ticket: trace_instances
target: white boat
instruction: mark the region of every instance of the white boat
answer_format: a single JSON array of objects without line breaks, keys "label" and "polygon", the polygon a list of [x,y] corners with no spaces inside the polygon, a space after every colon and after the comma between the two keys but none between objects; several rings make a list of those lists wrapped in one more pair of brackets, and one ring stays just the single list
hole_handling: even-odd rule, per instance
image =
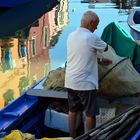
[{"label": "white boat", "polygon": [[134,7],[130,10],[130,14],[128,16],[128,20],[127,21],[129,26],[131,30],[131,34],[136,41],[138,40],[139,42],[140,38],[140,7]]}]

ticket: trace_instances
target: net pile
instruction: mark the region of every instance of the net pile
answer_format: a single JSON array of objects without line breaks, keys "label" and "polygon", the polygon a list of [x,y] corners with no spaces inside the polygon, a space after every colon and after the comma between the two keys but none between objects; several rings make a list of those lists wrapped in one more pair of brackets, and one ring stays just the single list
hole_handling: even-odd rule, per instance
[{"label": "net pile", "polygon": [[57,90],[58,91],[65,90],[64,86],[65,74],[65,68],[62,68],[60,67],[55,70],[51,71],[50,71],[47,77],[47,78],[43,84],[43,87],[47,90]]}]

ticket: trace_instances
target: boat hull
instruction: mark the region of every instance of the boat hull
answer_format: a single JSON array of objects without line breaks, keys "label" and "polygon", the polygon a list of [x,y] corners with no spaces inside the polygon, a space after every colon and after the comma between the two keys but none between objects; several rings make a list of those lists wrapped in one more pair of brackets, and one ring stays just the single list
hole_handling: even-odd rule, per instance
[{"label": "boat hull", "polygon": [[[60,135],[63,136],[68,136],[69,131],[68,126],[68,114],[66,109],[67,103],[67,94],[66,92],[59,95],[59,93],[54,91],[52,96],[51,96],[52,91],[48,91],[41,89],[35,89],[41,86],[44,79],[43,79],[29,89],[18,98],[9,104],[0,111],[0,138],[2,138],[11,132],[11,130],[17,130],[17,129],[24,133],[28,132],[29,133],[34,134],[36,138],[39,138],[52,135],[52,137],[56,137]],[[36,94],[37,92],[42,93],[42,95]],[[64,111],[62,106],[64,105],[65,106],[65,110]],[[61,122],[66,122],[62,124],[64,125],[59,125],[63,123]]]},{"label": "boat hull", "polygon": [[[56,0],[33,0],[25,4],[18,6],[14,7],[7,11],[2,14],[0,14],[0,38],[14,36],[16,32],[25,28],[27,28],[34,22],[39,18],[45,13],[49,11],[58,4],[58,1]],[[18,18],[21,17],[23,18]]]},{"label": "boat hull", "polygon": [[28,3],[29,2],[33,0],[0,0],[0,7],[10,8],[24,4]]},{"label": "boat hull", "polygon": [[140,7],[135,7],[130,10],[130,14],[128,16],[127,22],[130,28],[130,32],[133,38],[137,41],[138,41],[139,44],[140,42],[139,43],[140,39]]}]

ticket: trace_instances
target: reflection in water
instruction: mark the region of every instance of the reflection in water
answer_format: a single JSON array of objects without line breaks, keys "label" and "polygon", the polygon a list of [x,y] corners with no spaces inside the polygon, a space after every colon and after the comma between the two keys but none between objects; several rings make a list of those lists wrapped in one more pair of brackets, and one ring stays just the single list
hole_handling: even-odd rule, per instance
[{"label": "reflection in water", "polygon": [[21,31],[20,33],[19,31],[18,40],[18,49],[19,57],[22,58],[26,56],[27,55],[26,50],[26,39],[25,32]]},{"label": "reflection in water", "polygon": [[19,91],[19,93],[22,94],[26,89],[27,91],[27,89],[29,85],[29,78],[24,76],[25,77],[21,77],[19,81],[19,87],[18,85]]},{"label": "reflection in water", "polygon": [[[31,24],[22,30],[16,33],[16,37],[10,38],[9,44],[12,46],[7,49],[2,47],[2,44],[0,40],[0,44],[1,48],[0,53],[1,58],[0,61],[1,66],[0,73],[1,80],[0,85],[0,108],[4,107],[5,101],[3,98],[5,92],[6,93],[9,89],[13,91],[15,99],[25,90],[38,81],[42,79],[42,77],[47,76],[50,71],[57,68],[61,66],[65,63],[66,57],[66,42],[68,34],[74,30],[79,26],[80,17],[85,10],[89,10],[93,4],[85,3],[81,3],[81,0],[74,1],[74,0],[70,1],[66,0],[60,0],[60,4],[55,7],[49,12],[45,13],[38,19],[37,19]],[[119,9],[115,8],[117,7],[115,3],[95,3],[94,7],[94,11],[100,16],[101,21],[97,31],[95,32],[99,35],[101,35],[103,28],[111,21],[112,23],[112,14],[115,21],[125,21],[120,23],[127,28],[127,24],[126,21],[127,15],[119,15],[118,13]],[[7,56],[10,62],[6,61]],[[8,43],[8,39],[5,44]],[[7,62],[4,64],[3,62]],[[7,53],[7,55],[4,54]]]},{"label": "reflection in water", "polygon": [[[12,95],[16,98],[22,94],[25,90],[38,81],[42,79],[42,77],[47,76],[50,70],[51,70],[51,66],[49,53],[49,49],[53,46],[58,43],[59,37],[67,23],[67,12],[68,4],[67,0],[61,0],[59,5],[53,8],[50,12],[46,13],[45,13],[38,19],[34,20],[33,24],[26,26],[23,30],[19,30],[15,35],[17,35],[12,37],[5,40],[1,40],[0,45],[1,48],[0,53],[1,58],[0,62],[1,66],[0,73],[1,80],[0,85],[0,108],[9,103],[13,96]],[[6,46],[7,43],[8,48],[2,46]],[[14,94],[10,94],[12,90]],[[6,98],[8,101],[5,102]],[[32,20],[33,18],[33,13],[32,15]],[[2,33],[0,30],[0,34]],[[35,17],[37,17],[36,14]],[[14,10],[13,13],[15,12]],[[5,45],[4,44],[5,41]]]},{"label": "reflection in water", "polygon": [[50,46],[53,47],[54,47],[57,42],[58,42],[60,34],[62,33],[62,31],[58,31],[57,34],[53,35],[50,40]]},{"label": "reflection in water", "polygon": [[8,70],[12,69],[13,65],[12,64],[12,59],[11,52],[10,48],[5,49],[4,47],[1,51],[2,51],[1,63],[2,71],[5,72]]},{"label": "reflection in water", "polygon": [[[4,12],[0,15],[0,37],[7,36],[16,36],[16,33],[14,32],[18,32],[18,31],[23,29],[31,24],[36,20],[41,17],[44,13],[49,11],[55,6],[59,3],[58,2],[57,0],[32,0],[32,1],[25,4],[22,4],[18,6],[16,6]],[[8,22],[9,21],[11,22]]]},{"label": "reflection in water", "polygon": [[117,0],[117,5],[119,5],[120,9],[130,9],[134,6],[136,5],[136,0]]},{"label": "reflection in water", "polygon": [[4,106],[5,106],[11,102],[13,99],[14,101],[14,91],[10,89],[9,89],[3,94],[4,102]]},{"label": "reflection in water", "polygon": [[9,38],[3,38],[5,39],[1,39],[0,43],[1,51],[1,63],[2,71],[5,72],[10,69],[12,69],[13,65],[12,66],[12,62],[11,47],[12,47],[15,45],[12,43],[13,39]]},{"label": "reflection in water", "polygon": [[14,40],[11,38],[4,38],[0,40],[0,44],[1,48],[9,48],[14,46],[12,45],[14,45],[12,41]]}]

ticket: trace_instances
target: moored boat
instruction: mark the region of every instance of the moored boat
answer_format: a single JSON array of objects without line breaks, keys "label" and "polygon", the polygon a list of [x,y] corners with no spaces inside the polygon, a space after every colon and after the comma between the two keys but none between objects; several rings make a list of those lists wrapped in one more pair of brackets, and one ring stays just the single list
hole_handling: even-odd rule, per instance
[{"label": "moored boat", "polygon": [[0,0],[0,7],[3,8],[10,8],[24,4],[29,2],[33,0],[19,0],[21,1],[17,0]]},{"label": "moored boat", "polygon": [[131,33],[134,39],[138,41],[140,40],[140,7],[133,7],[130,11],[130,15],[129,13],[127,21],[129,26],[131,30]]},{"label": "moored boat", "polygon": [[17,0],[0,0],[0,14],[1,14],[17,6],[28,3],[29,2],[33,0],[19,0],[21,1]]},{"label": "moored boat", "polygon": [[[67,94],[65,93],[59,93],[51,91],[47,92],[46,90],[44,93],[43,89],[37,89],[39,85],[39,88],[44,79],[42,79],[42,80],[29,89],[18,98],[12,102],[0,111],[0,138],[2,138],[13,130],[17,130],[17,129],[22,132],[27,132],[32,134],[37,138],[47,137],[64,136],[68,136],[67,109],[66,111],[67,101]],[[60,105],[60,104],[64,106],[65,106],[65,112]]]},{"label": "moored boat", "polygon": [[[68,130],[68,115],[67,115],[68,109],[66,108],[67,107],[67,94],[66,91],[45,90],[44,87],[42,86],[44,82],[46,79],[43,79],[38,83],[37,84],[29,89],[24,94],[8,105],[3,109],[0,112],[0,136],[1,138],[8,134],[11,132],[11,130],[19,129],[20,131],[29,133],[34,134],[36,138],[40,138],[46,136],[46,137],[58,137],[61,136],[61,137],[68,136],[69,135],[69,130]],[[108,67],[108,69],[110,72],[105,71],[108,73],[106,75],[109,75],[116,68],[117,72],[119,68],[121,70],[122,73],[124,73],[120,76],[120,80],[125,83],[127,81],[121,79],[121,76],[126,72],[125,70],[128,70],[128,72],[130,72],[134,70],[134,72],[136,72],[136,70],[134,70],[133,66],[129,58],[118,56],[113,51],[112,56],[110,52],[109,55],[108,54],[104,54],[104,56],[103,57],[107,57],[107,55],[108,55],[108,57],[112,57],[110,59],[115,59],[113,60],[113,65],[112,66]],[[122,102],[127,102],[125,105],[128,105],[130,107],[130,105],[138,103],[140,101],[138,97],[135,98],[135,101],[133,97],[127,98],[128,96],[126,98],[124,98]],[[119,107],[121,103],[120,104],[121,100],[116,100],[114,99],[112,102],[109,98],[109,101],[105,101],[105,102],[108,102],[108,105],[107,106],[112,107],[116,107],[116,104],[117,102],[119,102]],[[130,82],[134,82],[131,79],[133,79],[133,77],[130,78],[127,74],[125,75],[126,80],[130,79]],[[122,134],[121,137],[123,134],[126,134],[127,131],[126,130],[128,130],[127,128],[129,127],[122,127],[125,128],[124,130],[126,131],[122,131],[121,135]],[[110,86],[106,89],[107,91],[111,89],[110,86],[114,86],[114,89],[115,89],[115,85],[113,85],[113,82],[110,83]],[[116,76],[112,76],[114,79],[119,76],[120,72],[118,72]],[[131,66],[129,70],[129,67],[126,67],[124,64],[130,64]],[[84,137],[83,138],[80,137],[80,139],[78,138],[77,140],[86,140],[86,138]],[[133,72],[133,71],[131,76],[135,76],[138,77],[139,80],[139,76],[137,72],[137,75],[134,75]],[[109,104],[109,101],[113,103],[114,100],[116,103],[114,105],[113,104]],[[121,88],[116,90],[116,95],[119,91]],[[117,132],[115,130],[117,127],[113,127],[114,132]],[[92,131],[93,132],[90,136],[90,138],[92,138],[94,131]],[[103,77],[103,80],[102,81],[105,80],[106,77],[108,77],[108,76]],[[107,120],[107,117],[106,116],[104,116],[104,119]],[[101,129],[98,129],[100,131],[102,128],[104,128],[104,124],[103,127],[98,127],[101,128]],[[134,46],[135,46],[135,42],[133,42],[132,40],[129,43],[132,41]],[[103,103],[103,100],[101,100],[99,103]],[[64,106],[64,108],[61,107],[58,107],[61,104],[61,106]],[[124,86],[124,84],[121,84],[119,86]],[[58,89],[60,90],[60,88],[58,84]],[[121,123],[119,123],[119,126],[121,127]],[[105,104],[102,105],[103,107],[105,107]],[[80,124],[83,124],[81,123],[77,126],[80,127]],[[122,121],[121,118],[119,118],[122,123]],[[135,133],[137,131],[137,129],[135,129]],[[101,114],[105,114],[105,112],[102,113]],[[120,64],[123,64],[121,67]],[[124,68],[124,71],[121,68]],[[139,85],[139,81],[137,83]],[[130,47],[127,45],[127,47]],[[133,59],[133,56],[131,57]],[[130,62],[130,63],[127,63],[127,62]],[[138,111],[139,111],[139,108],[138,108]],[[139,117],[139,116],[136,116],[136,117]],[[128,125],[128,126],[131,126],[131,125]],[[131,133],[131,136],[132,136],[132,133]],[[105,68],[106,71],[107,69]],[[129,56],[131,56],[130,54]],[[46,84],[48,84],[47,82]],[[108,96],[106,96],[107,98]],[[119,99],[121,99],[120,97]],[[85,136],[87,136],[86,134]],[[97,137],[94,135],[95,137]],[[89,140],[89,139],[87,139],[87,140]],[[115,30],[112,30],[115,31]],[[123,40],[124,40],[124,37]],[[114,47],[114,44],[113,47]],[[62,76],[63,79],[63,76]],[[51,86],[52,89],[52,86]],[[133,89],[134,87],[132,88]],[[125,114],[124,114],[125,117]],[[121,117],[123,118],[122,116]],[[132,121],[135,122],[135,121]],[[132,123],[129,123],[132,124]],[[114,139],[111,139],[114,140]],[[133,50],[132,51],[133,52]],[[131,68],[132,67],[132,69]],[[106,84],[106,82],[105,83]],[[81,122],[81,120],[80,121]],[[110,124],[109,125],[110,126]],[[116,137],[117,137],[118,135]]]},{"label": "moored boat", "polygon": [[[7,136],[11,133],[20,131],[22,133],[27,133],[31,134],[38,140],[42,138],[45,138],[41,140],[43,140],[49,138],[59,138],[59,140],[73,140],[69,136],[68,122],[67,105],[67,92],[59,91],[52,91],[54,90],[49,91],[45,90],[42,85],[46,79],[46,77],[39,82],[31,88],[27,90],[24,94],[8,105],[3,109],[0,112],[0,138]],[[137,131],[138,123],[135,122],[138,118],[136,114],[140,111],[140,107],[138,104],[133,111],[134,107],[130,109],[129,110],[127,114],[125,109],[123,112],[124,113],[117,116],[109,119],[113,120],[109,122],[108,115],[111,115],[111,112],[108,113],[106,112],[100,114],[104,115],[99,117],[101,120],[101,118],[106,120],[106,122],[101,124],[95,129],[90,131],[83,135],[83,132],[79,132],[79,136],[74,140],[88,140],[92,138],[97,138],[101,136],[102,134],[105,138],[107,134],[102,132],[100,136],[98,132],[105,129],[106,127],[109,128],[112,126],[112,133],[117,137],[129,137],[134,135]],[[128,120],[127,119],[126,115],[131,112],[132,113],[134,117],[132,122]],[[125,130],[131,129],[131,125],[127,125],[129,126],[129,128],[124,125],[128,124],[132,124],[134,122],[135,124],[133,128],[133,131],[129,131],[128,135]],[[79,118],[79,122],[77,124],[77,128],[81,130],[81,127],[83,127],[82,119]],[[121,129],[123,125],[123,131],[120,133],[123,135],[119,135],[117,129],[115,131],[115,128],[119,128],[120,131]],[[114,120],[118,125],[114,126],[114,124],[113,126]],[[114,140],[114,137],[110,134],[111,138],[112,136],[113,138],[109,140]],[[128,123],[125,123],[124,118],[126,119]],[[99,101],[102,105],[103,101],[103,100]],[[122,126],[120,122],[124,122]],[[137,104],[136,101],[133,105]],[[131,102],[132,100],[134,98],[131,98]],[[109,108],[111,108],[112,104]],[[125,104],[125,106],[127,105],[129,104]],[[121,105],[120,102],[119,105]],[[104,107],[105,109],[105,104]],[[108,135],[108,130],[107,132]]]},{"label": "moored boat", "polygon": [[[49,11],[59,3],[58,0],[30,0],[30,1],[24,4],[21,4],[4,12],[1,14],[0,15],[0,38],[7,37],[7,36],[12,37],[10,36],[15,36],[15,33],[18,31],[28,27],[33,23],[45,13]],[[20,17],[22,18],[19,18]]]}]

